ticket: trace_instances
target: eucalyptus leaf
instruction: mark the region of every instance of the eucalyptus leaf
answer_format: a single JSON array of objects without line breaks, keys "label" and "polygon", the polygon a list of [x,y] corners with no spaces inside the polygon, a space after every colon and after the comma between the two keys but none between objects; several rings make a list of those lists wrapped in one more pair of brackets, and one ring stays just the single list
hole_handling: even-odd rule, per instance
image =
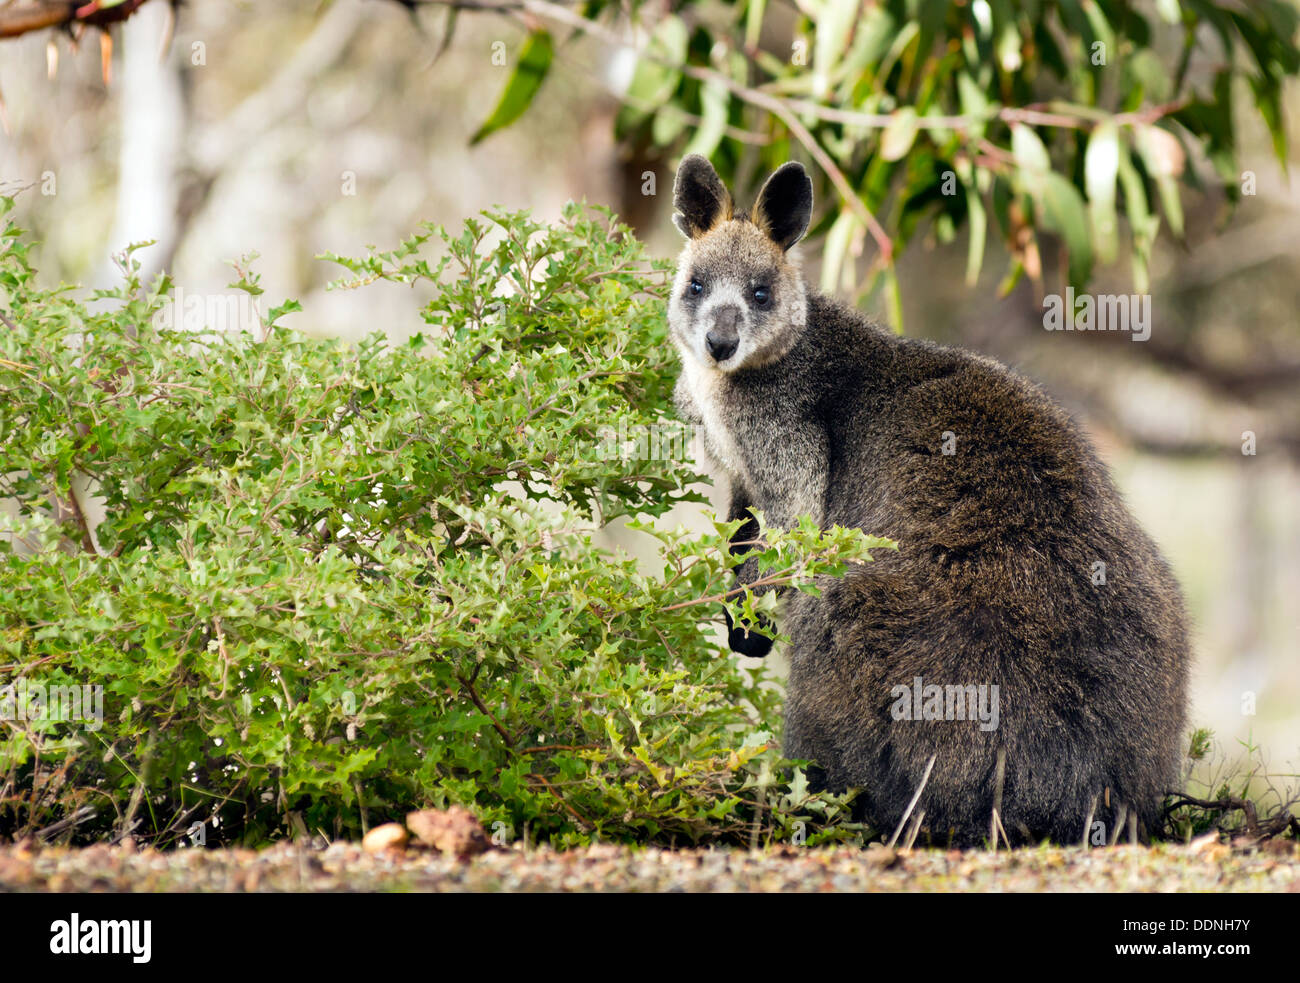
[{"label": "eucalyptus leaf", "polygon": [[1078,286],[1086,284],[1091,270],[1092,252],[1086,208],[1083,199],[1073,184],[1062,175],[1052,172],[1047,175],[1038,199],[1042,205],[1044,227],[1060,235],[1064,241],[1069,255],[1069,276],[1072,283]]},{"label": "eucalyptus leaf", "polygon": [[913,143],[918,131],[918,119],[916,110],[909,106],[896,111],[892,116],[889,123],[882,132],[880,153],[883,159],[889,161],[899,160],[906,155]]},{"label": "eucalyptus leaf", "polygon": [[471,138],[470,145],[477,144],[491,134],[511,124],[527,110],[548,74],[554,54],[553,42],[548,32],[540,30],[531,33],[523,44],[516,65],[496,106],[493,111]]},{"label": "eucalyptus leaf", "polygon": [[1085,186],[1091,223],[1092,243],[1099,260],[1105,264],[1114,261],[1118,251],[1118,224],[1116,204],[1116,183],[1119,169],[1120,139],[1118,126],[1112,121],[1107,120],[1098,125],[1090,134],[1084,162]]}]

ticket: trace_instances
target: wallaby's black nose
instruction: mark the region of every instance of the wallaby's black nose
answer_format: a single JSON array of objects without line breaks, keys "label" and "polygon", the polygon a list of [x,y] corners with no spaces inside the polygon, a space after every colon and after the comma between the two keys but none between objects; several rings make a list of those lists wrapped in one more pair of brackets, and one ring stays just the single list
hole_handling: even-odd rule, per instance
[{"label": "wallaby's black nose", "polygon": [[706,347],[711,357],[718,362],[724,361],[737,351],[739,342],[737,325],[739,318],[739,310],[730,304],[716,309],[713,315],[714,327],[705,335]]},{"label": "wallaby's black nose", "polygon": [[735,353],[738,346],[739,337],[733,334],[728,337],[722,332],[715,329],[706,334],[706,346],[711,357],[720,362],[725,360]]}]

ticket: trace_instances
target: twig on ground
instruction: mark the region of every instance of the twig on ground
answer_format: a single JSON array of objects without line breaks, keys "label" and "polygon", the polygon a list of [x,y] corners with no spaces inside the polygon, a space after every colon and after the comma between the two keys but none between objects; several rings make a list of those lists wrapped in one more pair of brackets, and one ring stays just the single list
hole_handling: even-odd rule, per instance
[{"label": "twig on ground", "polygon": [[904,826],[916,805],[927,783],[936,760],[937,754],[932,754],[929,759],[922,780],[908,805],[893,835],[887,843],[887,847],[894,847],[902,831]]}]

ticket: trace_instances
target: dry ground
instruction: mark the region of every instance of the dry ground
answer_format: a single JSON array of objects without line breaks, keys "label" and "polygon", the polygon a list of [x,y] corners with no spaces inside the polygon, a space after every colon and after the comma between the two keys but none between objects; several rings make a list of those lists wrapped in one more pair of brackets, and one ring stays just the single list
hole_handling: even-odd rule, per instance
[{"label": "dry ground", "polygon": [[564,852],[545,850],[494,850],[467,860],[422,850],[372,855],[356,844],[337,843],[323,850],[284,844],[261,851],[234,849],[157,851],[101,845],[78,849],[23,845],[0,845],[0,891],[110,892],[115,891],[290,892],[383,891],[576,891],[703,892],[707,891],[856,892],[866,891],[983,892],[1097,891],[1300,892],[1300,846],[1289,841],[1243,850],[1204,840],[1192,846],[1122,847],[1095,850],[1048,848],[1007,852],[833,848],[780,848],[767,851],[631,849],[604,845]]}]

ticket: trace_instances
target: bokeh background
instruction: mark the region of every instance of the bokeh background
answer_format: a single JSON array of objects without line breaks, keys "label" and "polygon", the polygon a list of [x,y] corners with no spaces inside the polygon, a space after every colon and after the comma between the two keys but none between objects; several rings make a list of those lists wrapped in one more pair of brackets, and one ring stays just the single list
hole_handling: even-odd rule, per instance
[{"label": "bokeh background", "polygon": [[[615,141],[613,124],[632,71],[630,55],[594,38],[566,46],[527,115],[473,147],[469,138],[493,109],[510,70],[493,48],[516,51],[526,35],[516,20],[485,12],[460,15],[453,42],[442,49],[444,12],[373,0],[270,4],[211,0],[181,8],[169,47],[166,7],[148,3],[118,32],[107,86],[96,41],[75,54],[62,39],[52,79],[47,31],[0,43],[0,193],[18,193],[18,219],[41,241],[35,253],[44,279],[104,287],[115,278],[111,255],[133,240],[157,240],[138,256],[150,270],[167,269],[187,294],[220,295],[233,278],[226,261],[253,252],[270,303],[297,297],[305,309],[282,323],[305,332],[355,337],[380,328],[399,336],[419,330],[420,292],[384,284],[357,295],[325,288],[342,270],[314,257],[330,252],[358,256],[369,243],[388,249],[426,220],[454,228],[481,209],[496,204],[553,220],[570,198],[609,204],[634,226],[654,256],[672,256],[680,241],[670,223],[673,156]],[[1139,518],[1162,546],[1184,587],[1194,619],[1196,653],[1192,721],[1215,729],[1221,753],[1232,759],[1251,745],[1281,782],[1300,773],[1300,284],[1300,186],[1279,167],[1263,124],[1243,104],[1241,160],[1255,187],[1234,210],[1214,188],[1186,193],[1187,242],[1160,237],[1152,266],[1153,331],[1150,341],[1136,344],[1125,333],[1050,333],[1042,330],[1041,299],[1027,282],[999,300],[1000,261],[993,255],[976,287],[963,284],[966,242],[919,242],[899,264],[907,333],[985,351],[1039,381],[1085,423]],[[1130,293],[1128,265],[1100,268],[1092,285],[1098,293]],[[1300,95],[1291,87],[1282,100],[1289,130],[1300,124]],[[675,509],[670,519],[703,528],[708,516],[695,507]],[[801,247],[809,278],[817,282],[819,242]],[[610,530],[606,542],[638,548],[630,535]],[[1255,434],[1256,454],[1242,454],[1244,432]]]}]

